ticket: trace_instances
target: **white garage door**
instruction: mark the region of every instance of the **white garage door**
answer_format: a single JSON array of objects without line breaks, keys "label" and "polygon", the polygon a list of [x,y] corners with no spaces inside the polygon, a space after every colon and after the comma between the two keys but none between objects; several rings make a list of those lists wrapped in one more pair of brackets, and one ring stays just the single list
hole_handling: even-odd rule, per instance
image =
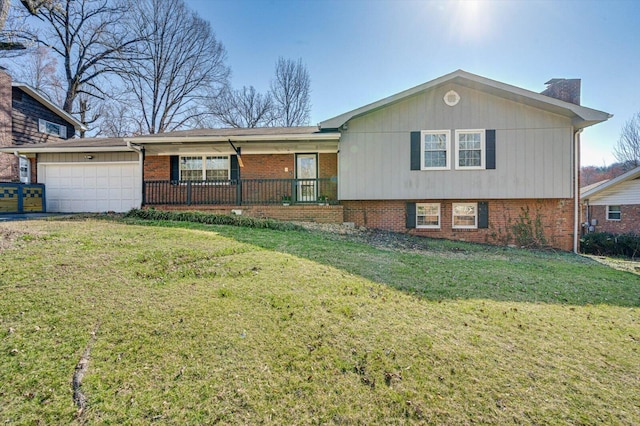
[{"label": "white garage door", "polygon": [[141,206],[141,178],[139,164],[135,162],[124,162],[120,163],[72,163],[38,164],[38,182],[45,184],[46,202],[46,211],[51,212],[105,212],[109,211],[124,212]]}]

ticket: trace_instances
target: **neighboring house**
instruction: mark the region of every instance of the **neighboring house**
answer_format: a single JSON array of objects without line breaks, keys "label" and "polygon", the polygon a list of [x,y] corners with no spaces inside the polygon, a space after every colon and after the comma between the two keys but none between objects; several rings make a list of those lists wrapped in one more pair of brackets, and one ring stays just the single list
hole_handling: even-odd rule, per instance
[{"label": "neighboring house", "polygon": [[[25,147],[19,151],[37,161],[37,181],[46,184],[48,210],[69,211],[121,211],[142,205],[176,209],[201,209],[287,219],[341,222],[426,236],[498,244],[522,244],[524,237],[536,238],[536,242],[565,250],[576,249],[579,234],[578,159],[580,130],[611,118],[609,114],[580,106],[580,80],[553,79],[546,90],[540,94],[458,70],[416,87],[320,123],[319,127],[191,130],[121,139],[72,141]],[[126,199],[121,187],[128,181],[138,182],[124,191],[134,195]],[[284,208],[283,201],[293,204]]]},{"label": "neighboring house", "polygon": [[[85,129],[83,125],[77,120],[47,99],[40,92],[25,84],[12,81],[10,75],[0,68],[0,147],[18,149],[27,146],[65,140],[73,138],[76,132]],[[33,173],[29,173],[30,164],[23,159],[22,163],[12,152],[0,153],[0,181],[13,182],[25,182],[35,178],[35,167]]]},{"label": "neighboring house", "polygon": [[583,229],[584,232],[608,232],[617,234],[632,233],[640,234],[640,167],[637,167],[615,178],[583,188],[581,192]]}]

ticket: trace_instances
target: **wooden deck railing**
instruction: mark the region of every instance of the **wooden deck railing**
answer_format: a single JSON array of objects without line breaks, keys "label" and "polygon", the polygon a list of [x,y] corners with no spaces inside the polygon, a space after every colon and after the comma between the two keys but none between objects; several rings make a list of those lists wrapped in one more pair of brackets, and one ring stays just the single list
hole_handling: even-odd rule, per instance
[{"label": "wooden deck railing", "polygon": [[333,178],[326,179],[253,179],[202,181],[145,181],[143,188],[143,205],[259,205],[282,204],[337,204],[337,179]]}]

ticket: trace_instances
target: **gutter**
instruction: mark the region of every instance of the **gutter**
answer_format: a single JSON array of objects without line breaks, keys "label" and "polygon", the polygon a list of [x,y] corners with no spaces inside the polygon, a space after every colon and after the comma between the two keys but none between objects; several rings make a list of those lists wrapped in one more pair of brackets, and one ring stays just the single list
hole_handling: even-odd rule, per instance
[{"label": "gutter", "polygon": [[144,177],[144,168],[145,152],[145,148],[138,145],[132,144],[130,140],[126,140],[127,144],[127,148],[138,152],[139,156],[139,164],[141,175],[141,206],[145,204]]},{"label": "gutter", "polygon": [[575,254],[578,254],[579,242],[579,207],[580,197],[579,186],[580,160],[579,156],[580,154],[579,150],[580,144],[580,135],[584,129],[579,129],[574,132],[574,235],[573,250]]}]

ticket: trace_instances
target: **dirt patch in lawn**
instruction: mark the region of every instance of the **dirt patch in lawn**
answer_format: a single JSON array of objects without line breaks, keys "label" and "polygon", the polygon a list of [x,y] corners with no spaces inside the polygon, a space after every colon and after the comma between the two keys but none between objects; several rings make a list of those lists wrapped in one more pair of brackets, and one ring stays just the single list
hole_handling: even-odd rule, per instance
[{"label": "dirt patch in lawn", "polygon": [[7,249],[13,246],[20,241],[25,241],[36,238],[37,234],[33,232],[25,232],[19,229],[14,229],[11,225],[7,224],[0,225],[0,251]]},{"label": "dirt patch in lawn", "polygon": [[613,258],[601,256],[588,255],[584,255],[584,256],[606,265],[614,269],[624,271],[631,272],[635,274],[640,275],[640,261],[637,261]]}]

